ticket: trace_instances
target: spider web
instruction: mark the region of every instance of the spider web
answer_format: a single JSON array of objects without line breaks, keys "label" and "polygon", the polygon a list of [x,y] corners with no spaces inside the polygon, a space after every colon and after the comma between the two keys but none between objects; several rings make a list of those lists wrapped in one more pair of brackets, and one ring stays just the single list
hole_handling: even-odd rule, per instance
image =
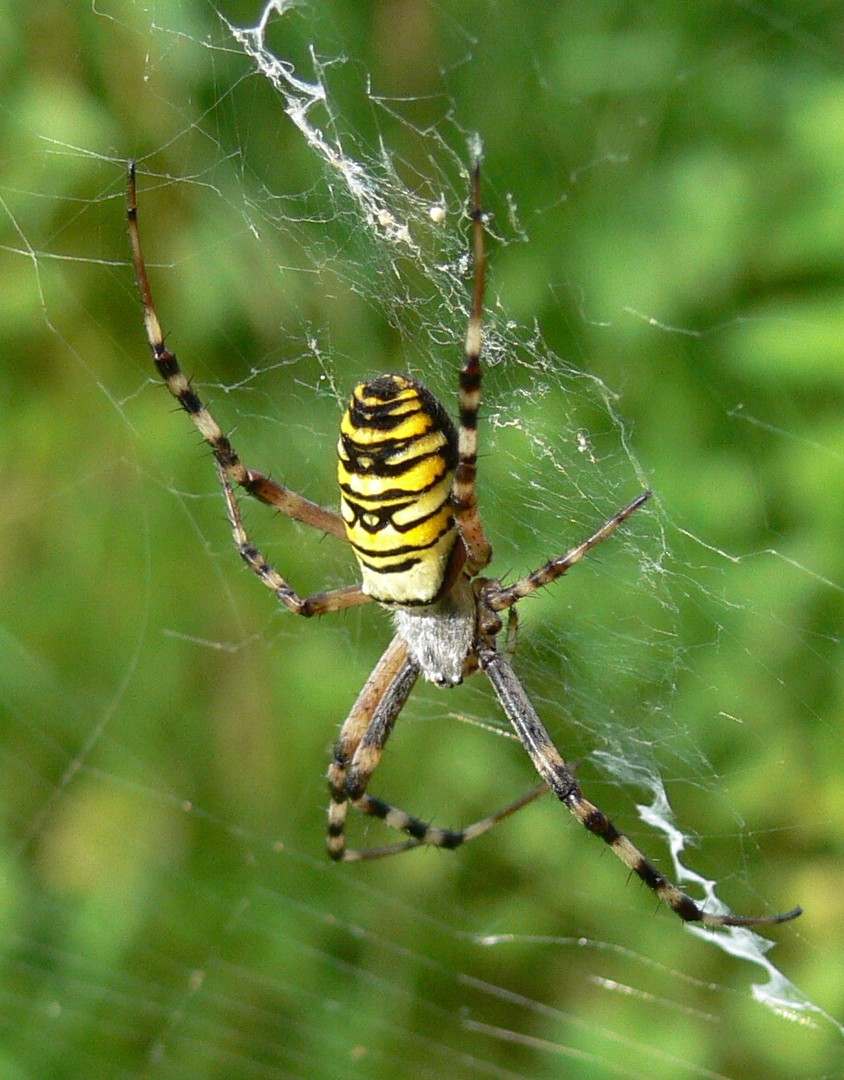
[{"label": "spider web", "polygon": [[[830,948],[841,927],[840,546],[841,18],[832,4],[711,5],[695,14],[666,3],[596,4],[313,3],[100,5],[43,24],[44,11],[10,16],[4,146],[0,200],[6,317],[3,681],[3,1075],[198,1077],[813,1077],[841,1075],[841,961]],[[233,555],[208,455],[151,374],[123,228],[125,158],[138,157],[140,217],[154,293],[169,342],[247,462],[321,503],[333,504],[333,449],[339,412],[354,381],[384,370],[408,370],[453,404],[468,294],[466,161],[476,131],[485,140],[484,203],[491,211],[480,495],[499,577],[513,577],[565,549],[646,486],[656,498],[564,581],[521,606],[515,667],[589,795],[673,878],[709,908],[764,915],[803,903],[801,920],[762,934],[686,929],[548,797],[457,854],[426,851],[374,864],[332,867],[322,853],[330,740],[389,637],[388,619],[370,607],[311,623],[280,614]],[[436,824],[460,826],[515,798],[536,781],[481,678],[453,691],[415,690],[371,789]],[[355,579],[344,546],[250,506],[246,523],[263,549],[302,593]],[[357,838],[383,843],[378,824],[354,823]]]}]

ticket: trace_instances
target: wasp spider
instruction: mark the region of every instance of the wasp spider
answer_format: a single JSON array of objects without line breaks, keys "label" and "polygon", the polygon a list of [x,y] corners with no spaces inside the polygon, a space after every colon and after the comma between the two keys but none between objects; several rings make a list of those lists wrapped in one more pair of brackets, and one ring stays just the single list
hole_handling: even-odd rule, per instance
[{"label": "wasp spider", "polygon": [[[366,682],[341,729],[329,770],[328,852],[334,860],[358,860],[386,856],[426,844],[452,849],[475,838],[549,789],[585,828],[596,835],[682,919],[709,927],[769,925],[796,918],[801,908],[772,916],[748,917],[709,913],[665,877],[582,791],[573,771],[553,743],[505,653],[496,646],[504,612],[536,590],[557,580],[644,504],[651,493],[641,493],[582,542],[509,585],[479,575],[491,560],[491,548],[481,523],[476,500],[477,422],[481,391],[482,317],[485,279],[484,220],[480,198],[480,164],[477,156],[471,170],[471,209],[474,285],[459,382],[459,424],[456,429],[443,406],[413,377],[387,373],[357,386],[341,422],[337,457],[341,513],[317,505],[245,465],[184,374],[174,354],[167,348],[154,305],[139,239],[134,163],[128,174],[128,226],[148,341],[159,374],[213,451],[237,550],[247,565],[287,609],[301,616],[320,615],[374,600],[392,611],[397,632]],[[420,675],[441,687],[452,687],[479,669],[486,674],[504,711],[541,777],[542,784],[508,807],[459,831],[433,827],[368,793],[368,786],[399,714]],[[302,598],[270,563],[246,534],[234,485],[283,514],[350,543],[360,566],[362,583]],[[405,840],[372,850],[352,850],[345,843],[348,804],[406,835]]]}]

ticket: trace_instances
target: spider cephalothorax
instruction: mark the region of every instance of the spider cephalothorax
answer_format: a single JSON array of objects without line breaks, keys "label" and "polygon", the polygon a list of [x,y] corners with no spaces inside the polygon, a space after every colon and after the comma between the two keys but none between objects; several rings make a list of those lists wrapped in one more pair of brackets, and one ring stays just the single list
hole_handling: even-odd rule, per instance
[{"label": "spider cephalothorax", "polygon": [[[557,580],[636,511],[650,496],[645,491],[600,526],[589,538],[507,586],[478,575],[490,562],[491,550],[479,516],[475,490],[485,268],[484,219],[480,199],[480,159],[476,154],[471,171],[471,209],[474,285],[459,381],[459,426],[455,428],[442,404],[414,378],[390,373],[357,385],[341,424],[338,454],[341,514],[317,505],[243,464],[227,437],[194,390],[165,343],[154,305],[139,240],[134,163],[129,168],[128,219],[134,262],[143,305],[147,338],[159,373],[213,450],[236,546],[245,563],[291,612],[308,617],[376,600],[393,612],[397,632],[366,682],[341,729],[329,771],[328,851],[336,861],[381,857],[423,845],[453,848],[472,840],[549,789],[584,826],[607,843],[620,860],[683,919],[712,927],[776,924],[797,917],[801,908],[771,916],[748,917],[709,913],[662,875],[583,793],[571,767],[561,757],[520,682],[507,654],[496,646],[502,618],[520,599]],[[543,783],[504,809],[459,831],[434,827],[369,794],[367,787],[398,717],[419,675],[441,686],[450,687],[477,671],[483,671]],[[362,584],[301,598],[248,538],[234,489],[235,485],[286,515],[349,542],[361,568]],[[401,842],[371,850],[357,850],[346,847],[345,828],[349,803],[407,835]]]}]

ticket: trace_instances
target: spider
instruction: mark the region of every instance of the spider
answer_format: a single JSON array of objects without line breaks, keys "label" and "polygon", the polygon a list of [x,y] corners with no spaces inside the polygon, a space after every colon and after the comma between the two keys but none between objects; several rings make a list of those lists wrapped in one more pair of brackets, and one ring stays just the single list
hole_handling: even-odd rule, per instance
[{"label": "spider", "polygon": [[[482,526],[476,499],[477,425],[481,394],[482,321],[485,286],[485,219],[480,196],[480,153],[471,163],[471,223],[474,284],[459,380],[459,425],[455,428],[445,409],[419,381],[404,374],[384,374],[356,386],[341,422],[338,447],[339,513],[314,503],[243,464],[223,430],[196,393],[164,339],[154,304],[140,243],[134,161],[128,169],[128,228],[148,343],[159,374],[213,451],[235,545],[246,565],[290,612],[307,617],[334,612],[373,600],[392,611],[396,633],[362,689],[340,731],[329,769],[328,853],[334,861],[371,860],[425,845],[453,849],[479,836],[550,789],[584,827],[604,841],[618,858],[682,919],[711,927],[774,925],[798,917],[801,907],[782,914],[755,917],[710,913],[668,880],[582,791],[574,772],[553,742],[519,680],[507,654],[496,646],[505,611],[513,618],[517,602],[560,578],[650,499],[643,491],[580,543],[509,585],[480,575],[491,559],[491,546]],[[483,671],[543,783],[500,811],[457,831],[435,827],[368,793],[367,788],[398,717],[419,676],[441,687],[452,687],[474,672]],[[253,544],[245,528],[234,485],[289,517],[349,542],[358,560],[362,583],[302,598]],[[349,804],[407,836],[405,840],[375,849],[357,850],[346,847],[345,830]]]}]

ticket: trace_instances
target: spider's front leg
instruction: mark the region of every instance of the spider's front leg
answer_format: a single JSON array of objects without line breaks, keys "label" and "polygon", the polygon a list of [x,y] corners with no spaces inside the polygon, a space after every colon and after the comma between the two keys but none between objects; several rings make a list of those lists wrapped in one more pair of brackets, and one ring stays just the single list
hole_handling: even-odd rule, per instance
[{"label": "spider's front leg", "polygon": [[345,527],[340,515],[288,490],[257,471],[245,467],[217,421],[196,392],[182,370],[175,354],[167,347],[155,307],[141,245],[138,223],[135,164],[131,161],[128,168],[127,217],[129,234],[138,285],[143,306],[146,335],[156,368],[166,385],[213,451],[225,498],[236,545],[247,564],[289,610],[307,616],[333,611],[369,601],[359,585],[301,598],[270,565],[248,538],[232,486],[236,483],[254,497],[294,519],[341,538],[345,538]]},{"label": "spider's front leg", "polygon": [[191,419],[231,481],[239,485],[252,496],[286,515],[339,538],[345,538],[345,529],[340,515],[294,493],[258,471],[246,467],[216,420],[196,392],[181,367],[175,354],[167,347],[154,303],[141,244],[138,221],[135,162],[131,160],[128,165],[127,194],[127,222],[137,282],[143,306],[145,331],[156,368],[171,393]]},{"label": "spider's front leg", "polygon": [[471,171],[471,208],[474,274],[472,306],[464,341],[464,357],[459,378],[459,398],[460,422],[458,432],[458,463],[453,482],[451,499],[455,514],[455,521],[466,551],[465,573],[471,578],[491,562],[492,548],[481,521],[477,503],[476,483],[478,438],[477,428],[482,386],[481,356],[483,339],[483,310],[485,291],[485,229],[480,187],[481,148],[477,145]]}]

